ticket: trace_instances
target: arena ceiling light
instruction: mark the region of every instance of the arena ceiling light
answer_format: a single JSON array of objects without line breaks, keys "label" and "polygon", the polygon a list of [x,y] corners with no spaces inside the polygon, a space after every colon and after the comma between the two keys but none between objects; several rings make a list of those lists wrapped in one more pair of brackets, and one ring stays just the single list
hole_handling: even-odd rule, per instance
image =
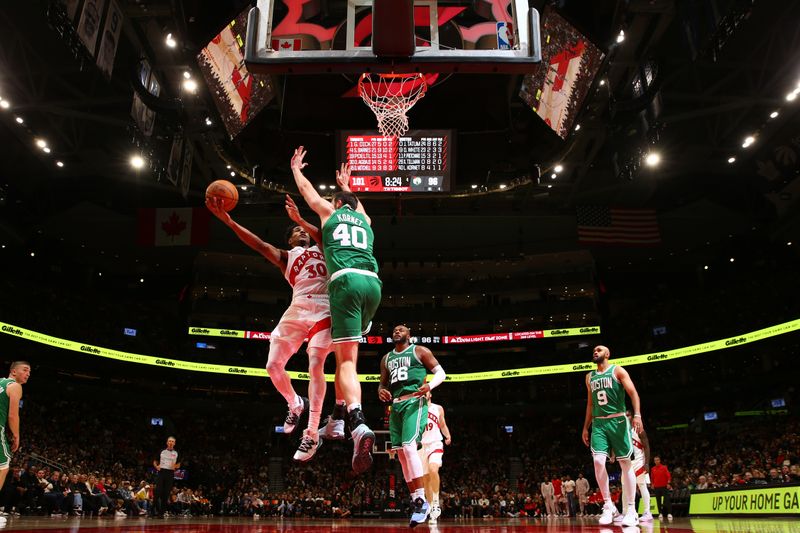
[{"label": "arena ceiling light", "polygon": [[579,131],[581,127],[581,126],[578,122],[578,125],[577,123],[574,129],[575,131]]},{"label": "arena ceiling light", "polygon": [[505,184],[500,184],[499,187],[500,189],[504,189],[508,186]]},{"label": "arena ceiling light", "polygon": [[133,155],[130,159],[129,161],[131,166],[135,169],[139,169],[143,168],[145,164],[145,160],[139,155]]},{"label": "arena ceiling light", "polygon": [[47,146],[47,142],[43,139],[39,138],[40,139],[36,139],[35,142],[36,146],[43,149],[44,148]]},{"label": "arena ceiling light", "polygon": [[56,164],[59,168],[63,168],[64,167],[64,163],[61,161],[56,161]]},{"label": "arena ceiling light", "polygon": [[18,124],[22,124],[24,123],[24,119],[22,117],[18,116],[16,118],[15,116],[15,120]]},{"label": "arena ceiling light", "polygon": [[327,188],[328,187],[324,184],[320,184],[319,187],[320,190],[326,190]]},{"label": "arena ceiling light", "polygon": [[736,157],[732,156],[727,159],[727,161],[730,165],[736,161]]},{"label": "arena ceiling light", "polygon": [[478,185],[476,184],[472,184],[471,187],[471,189],[477,189],[478,187]]},{"label": "arena ceiling light", "polygon": [[196,81],[190,78],[185,80],[184,81],[182,85],[183,87],[187,92],[194,93],[197,91],[198,86]]},{"label": "arena ceiling light", "polygon": [[755,141],[755,137],[751,135],[745,138],[742,145],[743,148],[747,148],[752,145]]},{"label": "arena ceiling light", "polygon": [[650,167],[655,167],[659,165],[661,161],[661,155],[657,152],[649,152],[645,157],[645,164]]},{"label": "arena ceiling light", "polygon": [[559,164],[558,164],[554,167],[554,171],[557,173],[559,173],[563,171],[563,165]]},{"label": "arena ceiling light", "polygon": [[[800,88],[796,88],[791,92],[786,95],[786,100],[789,101],[794,101],[800,93]],[[1,105],[3,103],[1,102],[0,102]]]},{"label": "arena ceiling light", "polygon": [[188,71],[184,71],[183,73],[183,77],[186,79],[190,79],[191,77],[191,73]]},{"label": "arena ceiling light", "polygon": [[3,99],[1,100],[0,101],[0,107],[2,107],[4,109],[8,109],[10,106],[10,102],[4,99]]},{"label": "arena ceiling light", "polygon": [[618,44],[624,42],[625,38],[625,34],[624,30],[620,30],[620,31],[616,38],[616,41]]},{"label": "arena ceiling light", "polygon": [[231,171],[230,174],[231,177],[235,177],[236,173],[233,171]]},{"label": "arena ceiling light", "polygon": [[172,33],[168,33],[165,39],[165,44],[170,48],[174,48],[177,46],[177,42],[173,37]]},{"label": "arena ceiling light", "polygon": [[554,179],[553,180],[557,178],[557,174],[556,173],[552,173],[550,177],[552,178],[550,179]]},{"label": "arena ceiling light", "polygon": [[772,119],[773,119],[779,116],[779,112],[777,110],[770,113],[769,117]]},{"label": "arena ceiling light", "polygon": [[51,149],[47,146],[46,146],[41,149],[46,153],[51,153]]}]

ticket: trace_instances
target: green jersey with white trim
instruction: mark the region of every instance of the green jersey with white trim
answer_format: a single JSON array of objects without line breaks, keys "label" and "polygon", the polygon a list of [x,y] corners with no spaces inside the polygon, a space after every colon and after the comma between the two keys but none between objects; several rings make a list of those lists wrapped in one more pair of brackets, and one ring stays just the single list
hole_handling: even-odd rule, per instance
[{"label": "green jersey with white trim", "polygon": [[592,417],[600,417],[626,412],[626,404],[625,400],[626,394],[624,388],[614,375],[614,370],[617,365],[610,365],[605,371],[601,372],[594,370],[590,372],[589,385],[592,396]]},{"label": "green jersey with white trim", "polygon": [[11,378],[2,378],[0,381],[0,427],[5,427],[7,424],[9,409],[10,399],[7,393],[7,389],[9,385],[17,382]]},{"label": "green jersey with white trim", "polygon": [[373,254],[374,234],[364,215],[345,205],[332,213],[322,228],[322,237],[326,262],[329,275],[346,268],[353,268],[378,273],[378,266]]},{"label": "green jersey with white trim", "polygon": [[399,353],[394,350],[390,351],[387,355],[386,365],[390,376],[390,383],[389,387],[393,398],[398,398],[402,396],[416,392],[425,382],[427,371],[425,367],[415,354],[415,345],[411,344],[409,347]]}]

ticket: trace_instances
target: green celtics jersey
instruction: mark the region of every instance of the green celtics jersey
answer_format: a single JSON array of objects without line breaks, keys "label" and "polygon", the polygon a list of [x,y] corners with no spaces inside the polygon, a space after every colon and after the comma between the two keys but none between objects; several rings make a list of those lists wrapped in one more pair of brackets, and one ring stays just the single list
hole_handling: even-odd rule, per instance
[{"label": "green celtics jersey", "polygon": [[615,365],[610,365],[603,373],[596,370],[591,371],[589,381],[589,385],[592,396],[592,417],[600,417],[626,412],[626,406],[625,399],[626,393],[622,385],[616,378],[614,374]]},{"label": "green celtics jersey", "polygon": [[389,388],[394,399],[409,394],[416,392],[424,383],[426,378],[427,370],[415,354],[415,345],[411,344],[408,348],[399,353],[393,350],[387,354],[386,364],[390,377],[390,383]]},{"label": "green celtics jersey", "polygon": [[5,427],[8,419],[9,405],[9,397],[6,391],[10,383],[15,383],[15,380],[10,378],[2,378],[0,381],[0,427]]},{"label": "green celtics jersey", "polygon": [[345,269],[357,269],[377,273],[378,266],[373,254],[374,234],[364,215],[347,206],[344,206],[334,212],[325,223],[322,229],[322,238],[324,246],[324,253],[328,271],[333,280],[336,272]]}]

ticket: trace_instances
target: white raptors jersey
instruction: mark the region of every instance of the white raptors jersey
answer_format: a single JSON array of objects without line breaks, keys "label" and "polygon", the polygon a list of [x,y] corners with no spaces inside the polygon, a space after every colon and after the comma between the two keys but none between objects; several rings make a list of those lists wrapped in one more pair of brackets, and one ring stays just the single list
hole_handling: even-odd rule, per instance
[{"label": "white raptors jersey", "polygon": [[631,439],[633,446],[633,453],[632,460],[634,465],[640,464],[643,465],[645,460],[644,446],[639,435],[638,435],[635,430],[631,425],[630,432]]},{"label": "white raptors jersey", "polygon": [[440,429],[440,418],[442,415],[442,407],[437,404],[430,403],[428,410],[428,421],[424,432],[421,441],[422,444],[432,443],[444,440]]},{"label": "white raptors jersey", "polygon": [[327,295],[327,270],[324,257],[319,247],[315,245],[308,248],[297,246],[288,251],[287,266],[284,276],[293,288],[293,298],[310,295]]}]

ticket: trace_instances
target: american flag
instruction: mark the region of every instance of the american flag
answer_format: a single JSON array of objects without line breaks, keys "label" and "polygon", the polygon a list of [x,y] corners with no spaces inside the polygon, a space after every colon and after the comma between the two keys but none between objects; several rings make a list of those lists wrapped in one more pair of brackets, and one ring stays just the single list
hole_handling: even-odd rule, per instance
[{"label": "american flag", "polygon": [[577,206],[578,237],[579,243],[590,244],[644,245],[655,245],[661,242],[657,217],[654,209],[636,209],[614,208],[603,206]]}]

